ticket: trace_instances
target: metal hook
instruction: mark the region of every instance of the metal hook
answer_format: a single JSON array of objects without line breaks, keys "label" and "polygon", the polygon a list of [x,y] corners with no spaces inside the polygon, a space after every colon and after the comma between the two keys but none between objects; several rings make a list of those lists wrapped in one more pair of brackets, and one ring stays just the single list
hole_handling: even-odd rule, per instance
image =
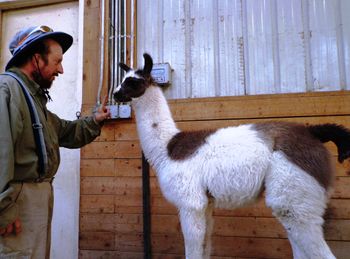
[{"label": "metal hook", "polygon": [[80,119],[81,116],[81,112],[79,111],[77,111],[76,114],[77,119]]}]

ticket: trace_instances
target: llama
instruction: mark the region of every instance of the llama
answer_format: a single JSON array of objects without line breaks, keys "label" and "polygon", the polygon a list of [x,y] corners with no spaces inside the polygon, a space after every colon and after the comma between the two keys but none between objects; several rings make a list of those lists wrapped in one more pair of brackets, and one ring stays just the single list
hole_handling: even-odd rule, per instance
[{"label": "llama", "polygon": [[267,122],[255,124],[249,124],[212,130],[180,131],[175,124],[166,100],[161,90],[151,77],[153,62],[149,54],[144,54],[145,65],[143,69],[134,70],[121,63],[120,67],[126,71],[123,81],[114,91],[114,100],[121,102],[131,102],[135,114],[140,143],[145,156],[155,170],[163,196],[178,208],[182,231],[184,237],[186,258],[191,259],[210,258],[210,237],[213,226],[212,212],[214,207],[223,208],[237,208],[253,202],[265,191],[266,203],[272,210],[274,215],[285,228],[292,247],[294,258],[335,258],[324,239],[323,232],[323,216],[330,193],[334,169],[328,152],[322,142],[333,141],[338,147],[338,159],[341,163],[350,156],[350,131],[339,125],[333,124],[312,125],[308,126],[302,124],[282,122]]}]

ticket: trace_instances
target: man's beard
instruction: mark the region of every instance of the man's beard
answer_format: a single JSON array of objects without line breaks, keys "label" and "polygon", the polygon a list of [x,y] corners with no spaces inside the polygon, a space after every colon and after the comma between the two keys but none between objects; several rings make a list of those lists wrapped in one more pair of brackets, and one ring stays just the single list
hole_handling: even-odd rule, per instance
[{"label": "man's beard", "polygon": [[40,72],[41,71],[34,71],[33,74],[33,78],[34,80],[41,88],[46,89],[50,89],[52,85],[53,81],[52,81],[48,79],[43,78],[43,77]]}]

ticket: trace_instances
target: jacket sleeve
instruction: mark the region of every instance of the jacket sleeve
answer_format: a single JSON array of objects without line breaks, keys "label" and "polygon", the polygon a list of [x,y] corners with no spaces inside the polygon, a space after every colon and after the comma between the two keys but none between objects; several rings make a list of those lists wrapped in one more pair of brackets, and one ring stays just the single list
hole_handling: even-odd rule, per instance
[{"label": "jacket sleeve", "polygon": [[9,186],[9,182],[13,179],[14,175],[14,143],[16,138],[15,134],[10,130],[12,129],[16,130],[16,125],[12,125],[12,122],[17,120],[16,117],[19,113],[15,106],[10,104],[10,99],[11,97],[8,88],[3,85],[0,85],[0,119],[1,117],[0,130],[1,134],[0,135],[0,227],[6,227],[10,223],[14,222],[18,215],[18,211],[17,206],[15,203],[16,196],[13,187]]},{"label": "jacket sleeve", "polygon": [[96,137],[100,135],[101,130],[101,126],[94,120],[92,116],[82,118],[77,120],[71,121],[61,119],[53,113],[49,112],[55,126],[59,139],[59,146],[69,148],[79,148],[93,141]]}]

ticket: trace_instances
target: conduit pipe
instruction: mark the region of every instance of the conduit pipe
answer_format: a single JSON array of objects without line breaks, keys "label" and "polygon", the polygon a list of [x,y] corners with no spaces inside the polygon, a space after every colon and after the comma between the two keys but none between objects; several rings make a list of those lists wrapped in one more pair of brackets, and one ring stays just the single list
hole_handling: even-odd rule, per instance
[{"label": "conduit pipe", "polygon": [[96,104],[97,106],[101,105],[101,94],[103,85],[104,75],[104,62],[105,48],[104,49],[105,40],[105,0],[100,0],[100,18],[101,22],[100,35],[100,73],[98,89]]}]

